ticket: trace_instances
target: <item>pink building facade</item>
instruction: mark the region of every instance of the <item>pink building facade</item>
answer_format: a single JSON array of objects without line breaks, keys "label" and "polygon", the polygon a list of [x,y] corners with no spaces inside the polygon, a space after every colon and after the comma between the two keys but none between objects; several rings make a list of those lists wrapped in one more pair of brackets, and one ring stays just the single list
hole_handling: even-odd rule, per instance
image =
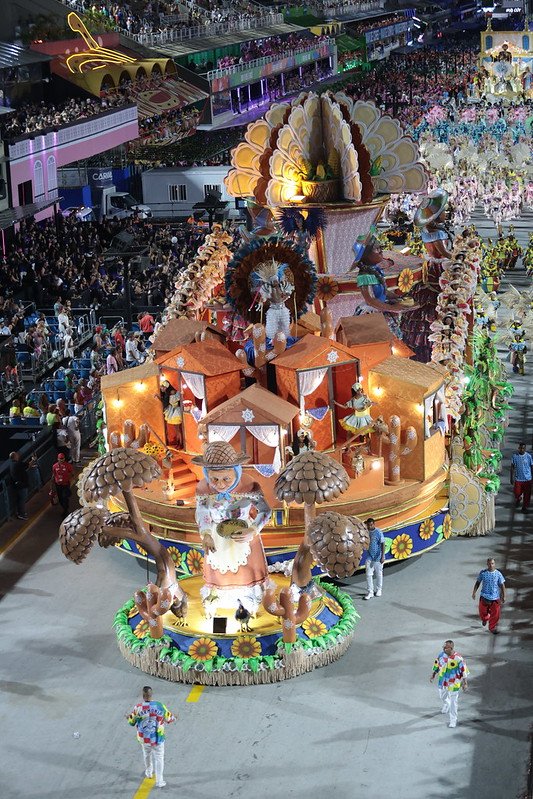
[{"label": "pink building facade", "polygon": [[[11,144],[6,144],[12,207],[55,200],[58,199],[58,183],[57,170],[62,167],[104,152],[139,137],[137,105],[130,105],[116,110],[111,110],[95,117],[85,118],[78,123],[72,123],[41,134],[28,134]],[[39,213],[35,218],[42,219],[53,214],[53,206]]]}]

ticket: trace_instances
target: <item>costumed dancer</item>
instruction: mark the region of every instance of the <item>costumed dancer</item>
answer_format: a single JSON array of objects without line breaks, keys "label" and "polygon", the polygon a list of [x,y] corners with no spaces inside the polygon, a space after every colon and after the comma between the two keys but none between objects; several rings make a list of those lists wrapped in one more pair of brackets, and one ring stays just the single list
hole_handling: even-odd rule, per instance
[{"label": "costumed dancer", "polygon": [[341,426],[348,432],[358,436],[363,436],[368,434],[373,431],[373,419],[367,410],[374,404],[364,392],[360,383],[353,383],[352,388],[354,395],[345,403],[340,403],[335,400],[335,405],[342,408],[354,410],[353,412],[340,421]]},{"label": "costumed dancer", "polygon": [[414,306],[408,306],[392,291],[387,289],[383,265],[387,263],[394,266],[394,261],[390,259],[384,259],[382,249],[372,230],[366,237],[359,237],[353,246],[354,260],[350,271],[357,271],[356,282],[363,298],[363,303],[358,305],[355,311],[355,315],[367,313],[383,312],[391,330],[398,338],[402,338],[402,333],[394,315],[414,310]]},{"label": "costumed dancer", "polygon": [[509,345],[510,358],[513,369],[513,373],[523,375],[525,374],[525,365],[527,349],[524,339],[524,334],[516,333],[513,340]]},{"label": "costumed dancer", "polygon": [[242,473],[242,465],[249,459],[244,455],[239,455],[230,444],[223,442],[212,442],[205,447],[203,455],[193,458],[193,462],[203,467],[204,479],[198,484],[196,492],[196,520],[203,542],[204,554],[203,575],[205,583],[200,592],[206,616],[212,617],[217,607],[236,608],[241,604],[251,615],[255,614],[261,602],[265,583],[268,579],[268,570],[260,532],[270,517],[271,510],[258,483]]},{"label": "costumed dancer", "polygon": [[181,394],[175,390],[168,396],[168,404],[164,409],[164,417],[168,443],[180,448],[182,444],[182,434],[181,427],[183,418],[182,414],[181,399]]},{"label": "costumed dancer", "polygon": [[442,189],[435,189],[419,205],[414,218],[414,224],[421,229],[421,237],[427,253],[427,261],[426,280],[417,285],[412,293],[416,308],[415,312],[402,319],[400,324],[405,342],[415,353],[415,359],[426,364],[431,360],[432,347],[429,337],[431,333],[431,325],[437,318],[436,306],[440,288],[439,279],[441,274],[443,262],[452,256],[452,238],[445,226],[446,210],[448,202],[448,193]]}]

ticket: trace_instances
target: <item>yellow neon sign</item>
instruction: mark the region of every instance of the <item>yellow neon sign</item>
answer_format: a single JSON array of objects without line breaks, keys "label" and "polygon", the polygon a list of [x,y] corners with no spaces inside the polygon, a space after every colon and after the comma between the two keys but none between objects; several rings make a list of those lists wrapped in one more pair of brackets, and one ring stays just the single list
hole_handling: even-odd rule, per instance
[{"label": "yellow neon sign", "polygon": [[138,60],[118,51],[101,47],[90,33],[84,23],[76,13],[70,12],[67,17],[68,25],[73,32],[79,33],[89,49],[80,53],[70,54],[66,59],[66,64],[71,73],[82,73],[89,65],[93,65],[90,69],[102,69],[109,65],[132,64]]}]

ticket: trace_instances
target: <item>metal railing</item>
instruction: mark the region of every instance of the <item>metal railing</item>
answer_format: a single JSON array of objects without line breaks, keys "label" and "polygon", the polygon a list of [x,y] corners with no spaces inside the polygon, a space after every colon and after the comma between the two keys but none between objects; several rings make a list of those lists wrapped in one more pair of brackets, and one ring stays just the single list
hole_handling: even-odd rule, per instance
[{"label": "metal railing", "polygon": [[214,37],[236,32],[250,31],[266,27],[270,27],[283,24],[283,15],[270,13],[257,18],[239,20],[231,22],[216,23],[192,27],[172,28],[168,30],[146,33],[132,34],[121,29],[121,33],[139,43],[148,46],[154,46],[169,43],[188,41],[192,39]]},{"label": "metal railing", "polygon": [[363,0],[351,3],[347,0],[336,3],[329,0],[315,0],[310,4],[310,8],[315,15],[328,17],[332,16],[339,17],[375,11],[383,9],[381,0]]},{"label": "metal railing", "polygon": [[242,64],[236,64],[207,72],[207,78],[209,82],[228,75],[245,72],[249,70],[291,57],[294,57],[299,54],[313,51],[324,45],[335,47],[335,39],[327,39],[310,45],[306,47],[302,47],[286,51],[282,54],[262,57]]}]

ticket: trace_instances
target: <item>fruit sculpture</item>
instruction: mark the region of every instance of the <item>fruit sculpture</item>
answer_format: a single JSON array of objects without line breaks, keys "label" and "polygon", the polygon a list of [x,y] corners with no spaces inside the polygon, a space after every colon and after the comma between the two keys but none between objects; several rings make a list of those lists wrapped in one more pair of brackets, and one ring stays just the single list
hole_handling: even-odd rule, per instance
[{"label": "fruit sculpture", "polygon": [[426,174],[418,159],[419,155],[416,143],[405,134],[396,120],[382,113],[372,102],[354,101],[343,93],[318,95],[311,92],[302,94],[290,103],[274,104],[263,118],[251,123],[245,131],[245,141],[239,144],[232,153],[232,168],[224,181],[231,196],[253,197],[258,204],[275,208],[304,198],[309,202],[333,202],[343,200],[367,204],[378,194],[390,192],[422,192],[426,187]]}]

